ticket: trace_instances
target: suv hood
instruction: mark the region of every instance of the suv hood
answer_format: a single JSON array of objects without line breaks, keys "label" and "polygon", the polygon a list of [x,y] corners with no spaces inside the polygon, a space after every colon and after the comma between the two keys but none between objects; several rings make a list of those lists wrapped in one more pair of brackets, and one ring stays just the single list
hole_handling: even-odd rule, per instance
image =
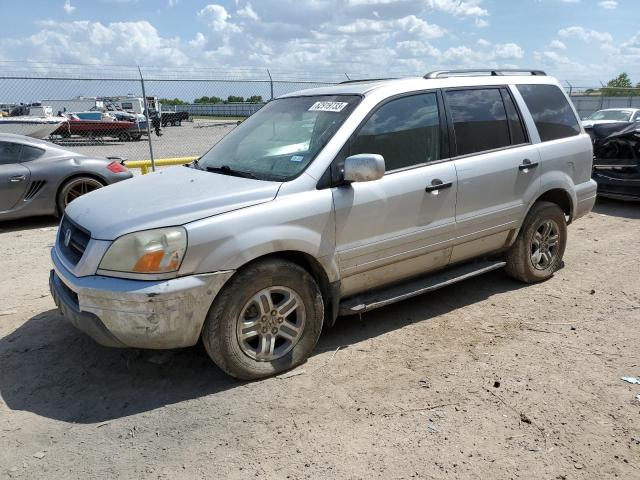
[{"label": "suv hood", "polygon": [[174,167],[154,173],[135,177],[100,189],[83,196],[69,204],[64,214],[80,226],[88,230],[94,239],[113,240],[122,235],[136,231],[184,224],[207,217],[274,200],[281,183],[256,180],[213,173],[186,167]]}]

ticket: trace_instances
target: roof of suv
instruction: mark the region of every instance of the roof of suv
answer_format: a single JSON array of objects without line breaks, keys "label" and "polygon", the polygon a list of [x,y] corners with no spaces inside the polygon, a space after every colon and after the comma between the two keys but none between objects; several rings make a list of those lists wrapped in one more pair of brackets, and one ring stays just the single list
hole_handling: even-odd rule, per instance
[{"label": "roof of suv", "polygon": [[286,94],[280,98],[287,97],[309,95],[343,95],[348,94],[365,95],[372,91],[387,88],[393,91],[404,90],[409,91],[425,89],[472,86],[518,84],[549,84],[558,85],[558,81],[553,77],[541,74],[515,75],[490,75],[456,75],[434,78],[412,77],[355,81],[351,81],[334,85],[297,91]]}]

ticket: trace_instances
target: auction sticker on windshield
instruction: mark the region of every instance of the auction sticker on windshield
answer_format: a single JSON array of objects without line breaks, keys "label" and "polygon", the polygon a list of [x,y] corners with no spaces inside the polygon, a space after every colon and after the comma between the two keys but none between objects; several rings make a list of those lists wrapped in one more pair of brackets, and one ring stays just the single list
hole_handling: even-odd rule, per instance
[{"label": "auction sticker on windshield", "polygon": [[341,112],[349,103],[345,102],[319,101],[313,104],[308,110],[309,111],[332,112]]}]

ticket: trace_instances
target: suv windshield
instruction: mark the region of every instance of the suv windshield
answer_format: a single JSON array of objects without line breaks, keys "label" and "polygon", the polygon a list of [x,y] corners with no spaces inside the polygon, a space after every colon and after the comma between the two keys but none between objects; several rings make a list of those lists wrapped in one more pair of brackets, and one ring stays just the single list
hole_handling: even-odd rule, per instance
[{"label": "suv windshield", "polygon": [[624,122],[629,121],[631,116],[631,112],[619,110],[612,110],[608,111],[598,111],[592,114],[588,119],[591,120],[612,120]]},{"label": "suv windshield", "polygon": [[232,131],[198,160],[197,168],[225,174],[243,176],[264,180],[287,181],[297,176],[306,168],[329,140],[360,101],[360,96],[333,95],[331,96],[310,96],[285,98],[271,101]]}]

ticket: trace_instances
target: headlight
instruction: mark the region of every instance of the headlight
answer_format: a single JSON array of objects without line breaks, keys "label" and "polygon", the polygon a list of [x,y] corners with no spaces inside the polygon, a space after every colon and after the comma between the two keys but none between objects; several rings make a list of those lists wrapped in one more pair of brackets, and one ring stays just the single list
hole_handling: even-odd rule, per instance
[{"label": "headlight", "polygon": [[187,234],[185,229],[181,227],[173,227],[137,232],[125,235],[119,238],[109,247],[100,264],[99,269],[112,271],[132,273],[147,273],[151,274],[173,272],[179,269],[187,247]]}]

